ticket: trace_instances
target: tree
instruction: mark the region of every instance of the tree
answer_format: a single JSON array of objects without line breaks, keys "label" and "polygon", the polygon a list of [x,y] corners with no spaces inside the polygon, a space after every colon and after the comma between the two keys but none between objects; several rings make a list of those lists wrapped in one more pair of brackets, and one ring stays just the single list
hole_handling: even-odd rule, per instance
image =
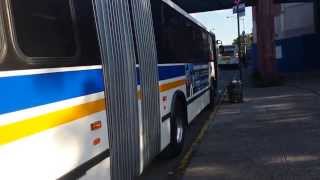
[{"label": "tree", "polygon": [[[245,36],[241,36],[240,39],[241,39],[241,43],[242,47],[244,45],[246,45],[247,48],[250,48],[252,46],[253,42],[253,33],[249,33],[251,34],[246,34]],[[238,43],[239,37],[233,40],[233,45],[238,45]]]}]

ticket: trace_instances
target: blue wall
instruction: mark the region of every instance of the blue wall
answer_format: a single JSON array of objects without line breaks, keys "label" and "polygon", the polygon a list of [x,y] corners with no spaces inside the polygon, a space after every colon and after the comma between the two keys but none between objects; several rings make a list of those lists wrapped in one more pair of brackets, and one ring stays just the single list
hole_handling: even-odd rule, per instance
[{"label": "blue wall", "polygon": [[[277,40],[276,45],[282,47],[282,59],[278,59],[277,62],[278,71],[283,73],[292,72],[298,72],[309,71],[320,70],[320,34],[314,34],[310,35],[306,35],[287,39]],[[254,69],[258,69],[258,57],[257,46],[253,44],[252,53],[252,57]]]},{"label": "blue wall", "polygon": [[252,70],[252,72],[254,72],[258,70],[258,51],[257,44],[253,44],[251,48],[251,53],[250,51],[251,55],[251,60],[250,67]]}]

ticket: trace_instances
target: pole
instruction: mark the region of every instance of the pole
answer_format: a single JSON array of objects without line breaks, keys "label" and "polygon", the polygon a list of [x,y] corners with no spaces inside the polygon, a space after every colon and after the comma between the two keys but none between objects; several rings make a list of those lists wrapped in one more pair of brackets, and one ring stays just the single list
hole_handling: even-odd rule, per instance
[{"label": "pole", "polygon": [[257,35],[258,58],[259,61],[258,64],[260,74],[261,72],[263,82],[267,85],[279,81],[276,65],[275,52],[274,37],[275,39],[274,30],[274,20],[275,14],[274,16],[275,6],[273,0],[257,0],[256,3],[256,13]]},{"label": "pole", "polygon": [[245,17],[242,18],[243,27],[243,31],[246,31],[245,21]]},{"label": "pole", "polygon": [[242,70],[242,59],[241,61],[242,57],[241,48],[241,43],[240,38],[241,40],[240,25],[240,21],[239,6],[239,2],[237,5],[237,20],[238,36],[238,50],[239,66],[240,77],[241,83],[243,79]]}]

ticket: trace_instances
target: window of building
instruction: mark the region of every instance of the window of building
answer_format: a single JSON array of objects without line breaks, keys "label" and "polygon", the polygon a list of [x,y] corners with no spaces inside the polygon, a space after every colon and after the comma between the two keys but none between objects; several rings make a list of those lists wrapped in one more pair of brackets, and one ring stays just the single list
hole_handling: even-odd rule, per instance
[{"label": "window of building", "polygon": [[76,53],[76,43],[75,38],[74,25],[71,12],[70,3],[68,0],[11,0],[12,4],[12,11],[15,31],[18,45],[25,55],[31,57],[73,57]]}]

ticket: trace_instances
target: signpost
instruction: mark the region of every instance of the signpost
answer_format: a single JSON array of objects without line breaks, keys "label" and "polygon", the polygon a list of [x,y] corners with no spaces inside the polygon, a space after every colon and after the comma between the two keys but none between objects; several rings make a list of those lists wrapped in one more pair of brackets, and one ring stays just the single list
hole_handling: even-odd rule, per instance
[{"label": "signpost", "polygon": [[235,5],[233,9],[235,11],[237,15],[237,20],[238,36],[238,53],[239,63],[240,79],[241,83],[243,79],[242,70],[242,65],[243,55],[241,49],[241,40],[240,29],[240,18],[241,14],[243,17],[245,14],[245,4],[240,2],[242,1],[240,0],[234,0]]},{"label": "signpost", "polygon": [[245,7],[246,9],[245,3],[240,3],[240,4],[233,6],[233,14],[239,14],[240,18],[241,17],[245,16]]}]

